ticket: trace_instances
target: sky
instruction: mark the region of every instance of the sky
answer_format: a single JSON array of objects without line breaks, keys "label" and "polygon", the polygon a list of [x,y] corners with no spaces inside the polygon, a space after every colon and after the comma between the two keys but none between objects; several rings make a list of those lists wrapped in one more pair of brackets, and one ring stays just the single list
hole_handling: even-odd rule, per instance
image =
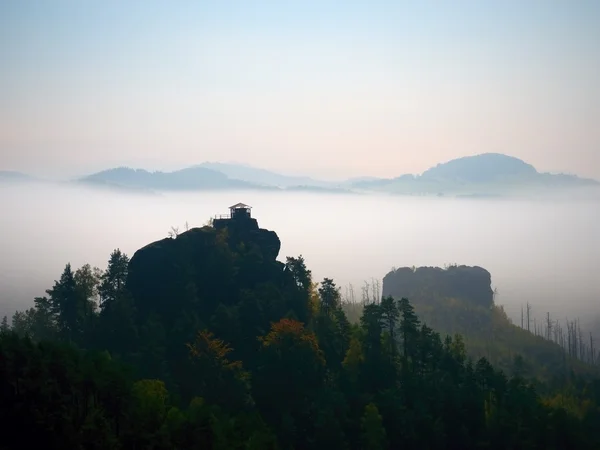
[{"label": "sky", "polygon": [[18,170],[39,175],[70,176],[122,165],[158,170],[171,170],[206,161],[241,162],[283,172],[335,178],[354,176],[395,176],[405,173],[419,173],[440,162],[471,154],[498,152],[522,158],[542,171],[558,171],[600,178],[600,2],[592,0],[414,1],[246,0],[184,1],[2,0],[0,6],[0,170]]}]

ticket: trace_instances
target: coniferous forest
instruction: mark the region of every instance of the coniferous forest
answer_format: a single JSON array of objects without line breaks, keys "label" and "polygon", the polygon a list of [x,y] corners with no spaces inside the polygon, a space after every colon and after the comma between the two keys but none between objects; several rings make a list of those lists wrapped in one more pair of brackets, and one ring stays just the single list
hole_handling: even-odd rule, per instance
[{"label": "coniferous forest", "polygon": [[462,335],[443,335],[420,320],[410,299],[386,295],[364,304],[356,321],[347,318],[338,286],[333,279],[314,280],[302,257],[288,257],[285,263],[277,261],[281,242],[274,232],[260,229],[255,219],[219,220],[210,225],[176,234],[140,249],[130,258],[119,250],[113,252],[104,271],[87,265],[75,269],[68,264],[44,297],[35,298],[35,306],[3,320],[0,338],[0,421],[2,429],[1,449],[432,449],[600,449],[600,380],[592,370],[582,373],[563,370],[540,379],[517,369],[507,373],[484,357],[473,358]]}]

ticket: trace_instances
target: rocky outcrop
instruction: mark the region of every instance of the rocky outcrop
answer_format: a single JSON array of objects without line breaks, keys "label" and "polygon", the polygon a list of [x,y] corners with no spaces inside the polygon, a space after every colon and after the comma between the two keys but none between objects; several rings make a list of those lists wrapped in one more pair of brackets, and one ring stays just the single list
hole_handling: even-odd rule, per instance
[{"label": "rocky outcrop", "polygon": [[234,248],[241,243],[250,244],[259,246],[266,257],[273,260],[277,259],[281,244],[276,232],[260,228],[256,219],[247,217],[249,218],[221,219],[215,219],[213,223],[214,228],[219,231],[225,231],[227,235],[229,244]]},{"label": "rocky outcrop", "polygon": [[275,260],[280,250],[280,240],[275,232],[259,228],[255,219],[249,219],[242,222],[233,220],[216,222],[214,227],[194,228],[173,238],[167,238],[150,244],[135,252],[130,262],[127,286],[133,297],[141,318],[156,314],[162,322],[171,323],[184,311],[193,311],[203,318],[211,317],[218,305],[231,305],[237,302],[242,291],[253,288],[259,284],[283,279],[283,264]]},{"label": "rocky outcrop", "polygon": [[198,368],[190,362],[189,351],[185,344],[195,340],[199,331],[208,329],[232,348],[231,361],[251,362],[261,344],[257,338],[265,334],[274,322],[290,315],[304,321],[308,318],[309,292],[297,282],[295,272],[276,259],[280,249],[280,240],[275,232],[260,228],[256,220],[242,214],[231,218],[214,220],[212,226],[191,229],[175,237],[156,241],[138,250],[131,258],[126,284],[135,310],[135,327],[140,345],[135,354],[143,371],[135,375],[141,378],[158,378],[168,380],[178,380],[177,384],[170,383],[169,388],[185,403],[189,402],[197,393],[197,381],[191,374]]},{"label": "rocky outcrop", "polygon": [[420,298],[424,295],[434,295],[444,298],[456,298],[480,306],[493,306],[493,291],[491,287],[491,274],[486,270],[478,266],[472,267],[464,266],[452,266],[446,269],[434,267],[422,267],[414,269],[406,267],[394,270],[389,273],[384,277],[382,290],[384,296],[390,295],[399,298],[403,297],[410,298]]}]

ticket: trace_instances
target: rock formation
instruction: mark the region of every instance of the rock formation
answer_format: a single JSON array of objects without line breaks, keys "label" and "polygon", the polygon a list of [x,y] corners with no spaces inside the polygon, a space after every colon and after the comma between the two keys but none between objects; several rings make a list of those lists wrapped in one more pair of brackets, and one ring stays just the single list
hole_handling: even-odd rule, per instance
[{"label": "rock formation", "polygon": [[127,286],[135,301],[136,307],[143,318],[156,313],[164,323],[172,323],[181,311],[194,311],[204,318],[210,317],[218,304],[231,305],[236,303],[244,289],[252,289],[258,284],[276,280],[282,281],[284,265],[276,260],[280,249],[280,240],[275,232],[259,228],[257,221],[249,218],[243,221],[227,220],[215,221],[214,227],[193,228],[173,238],[167,238],[150,244],[137,251],[131,259]]},{"label": "rock formation", "polygon": [[452,266],[446,269],[434,267],[421,267],[416,269],[405,267],[390,272],[383,278],[383,296],[391,295],[395,297],[420,298],[425,293],[445,298],[456,298],[480,306],[493,306],[493,292],[491,286],[491,274],[486,270],[480,267]]}]

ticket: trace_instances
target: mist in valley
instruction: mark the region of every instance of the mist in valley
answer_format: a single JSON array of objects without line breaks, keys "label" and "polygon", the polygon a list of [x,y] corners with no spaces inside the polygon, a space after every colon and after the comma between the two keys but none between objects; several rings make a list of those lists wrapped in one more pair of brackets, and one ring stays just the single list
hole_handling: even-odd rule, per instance
[{"label": "mist in valley", "polygon": [[481,266],[491,272],[493,287],[498,289],[497,303],[502,304],[515,323],[520,323],[521,306],[530,303],[534,317],[545,317],[546,311],[556,318],[580,318],[582,327],[591,327],[599,321],[600,285],[597,281],[597,256],[600,252],[600,208],[595,200],[565,200],[555,201],[462,199],[366,195],[346,195],[257,191],[175,192],[152,195],[115,192],[66,184],[29,184],[0,186],[0,230],[0,314],[9,316],[17,309],[24,309],[32,305],[35,296],[41,296],[60,275],[67,261],[77,268],[86,263],[105,269],[110,252],[117,247],[131,256],[138,248],[166,237],[172,228],[201,227],[214,215],[227,213],[229,206],[240,201],[251,205],[260,226],[277,232],[282,244],[279,259],[303,254],[315,280],[331,276],[341,288],[352,284],[358,293],[365,280],[380,279],[393,267],[412,266],[444,266],[452,263]]}]

